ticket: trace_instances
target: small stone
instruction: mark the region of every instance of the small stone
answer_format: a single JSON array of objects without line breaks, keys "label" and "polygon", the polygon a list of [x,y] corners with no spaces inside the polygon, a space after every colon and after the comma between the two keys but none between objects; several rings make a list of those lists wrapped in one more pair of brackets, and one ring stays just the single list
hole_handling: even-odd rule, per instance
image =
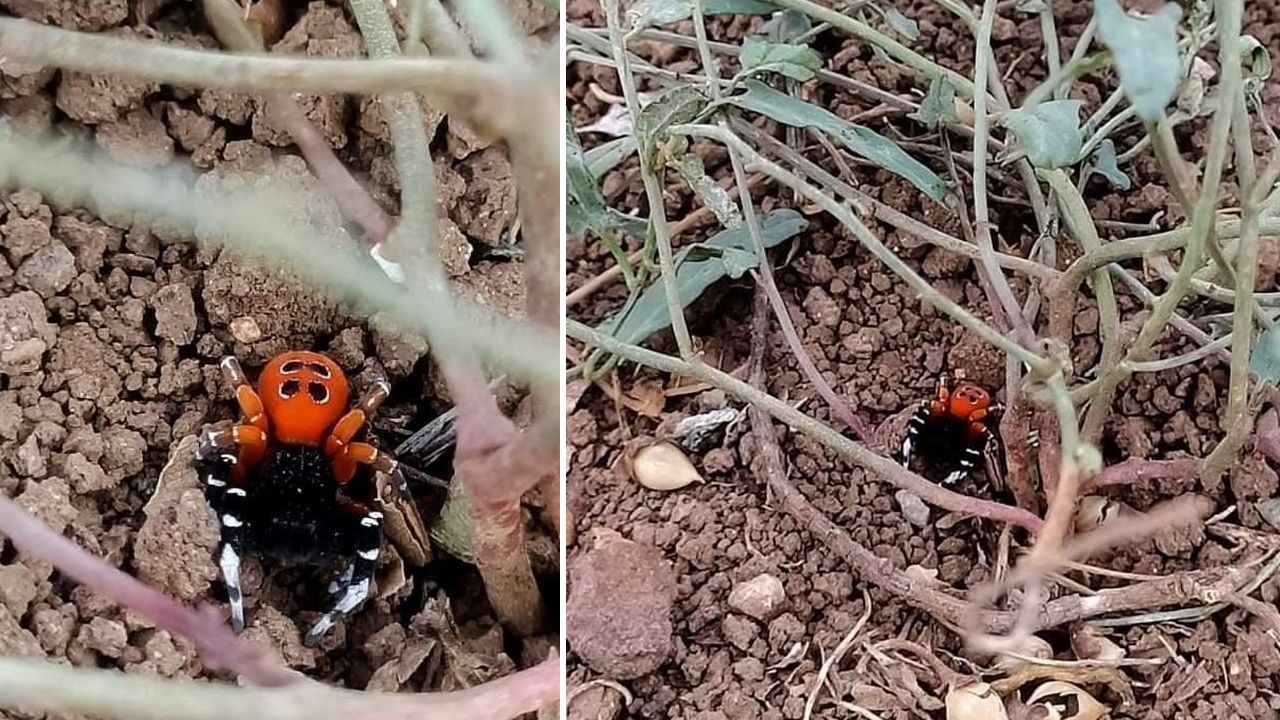
[{"label": "small stone", "polygon": [[262,338],[262,332],[256,320],[251,316],[246,315],[232,319],[229,324],[232,335],[239,342],[248,344],[256,342]]},{"label": "small stone", "polygon": [[405,377],[412,372],[416,363],[430,350],[426,339],[414,334],[401,331],[380,313],[372,318],[370,324],[372,332],[374,348],[379,359],[392,377]]},{"label": "small stone", "polygon": [[567,613],[568,640],[575,653],[600,674],[617,679],[632,679],[651,673],[664,663],[672,650],[672,605],[675,594],[675,581],[671,567],[658,550],[623,538],[613,530],[596,530],[593,547],[570,562]]},{"label": "small stone", "polygon": [[88,623],[81,626],[77,639],[78,642],[104,656],[111,658],[118,658],[128,642],[128,635],[125,627],[121,622],[101,617],[95,617]]},{"label": "small stone", "polygon": [[365,357],[363,329],[356,327],[350,327],[339,332],[330,343],[327,349],[326,354],[343,368],[347,370],[355,370],[361,366]]},{"label": "small stone", "polygon": [[930,510],[921,498],[904,490],[898,490],[895,494],[895,498],[898,502],[902,513],[909,523],[917,527],[927,527],[930,516]]},{"label": "small stone", "polygon": [[758,636],[760,632],[760,627],[750,620],[739,615],[729,614],[724,619],[722,625],[722,632],[726,641],[738,649],[745,651],[749,649],[752,643]]},{"label": "small stone", "polygon": [[763,573],[751,579],[736,585],[730,593],[728,600],[729,607],[736,611],[761,621],[766,621],[780,611],[786,601],[785,590],[780,580],[771,574]]},{"label": "small stone", "polygon": [[56,340],[56,330],[47,318],[47,311],[40,296],[33,292],[23,291],[0,299],[0,375],[18,375],[34,372],[40,369],[44,353]]},{"label": "small stone", "polygon": [[614,720],[622,714],[624,698],[621,693],[614,688],[602,685],[596,685],[581,690],[573,695],[573,702],[568,706],[567,720]]},{"label": "small stone", "polygon": [[70,481],[73,489],[78,494],[84,494],[109,489],[117,485],[98,464],[91,461],[79,452],[69,454],[64,462],[65,473]]},{"label": "small stone", "polygon": [[197,320],[194,302],[191,290],[187,285],[176,283],[165,286],[154,292],[151,298],[151,303],[156,319],[156,336],[170,341],[177,345],[182,346],[189,344],[194,340]]},{"label": "small stone", "polygon": [[17,564],[0,566],[0,603],[9,608],[13,615],[20,618],[25,615],[32,601],[36,599],[38,592],[38,578],[25,564]]},{"label": "small stone", "polygon": [[32,254],[48,245],[53,239],[48,225],[36,218],[13,217],[0,228],[0,244],[14,262],[20,262]]},{"label": "small stone", "polygon": [[76,276],[75,257],[62,241],[52,240],[49,244],[37,251],[19,266],[15,274],[15,280],[20,286],[35,291],[43,298],[50,298],[65,289]]}]

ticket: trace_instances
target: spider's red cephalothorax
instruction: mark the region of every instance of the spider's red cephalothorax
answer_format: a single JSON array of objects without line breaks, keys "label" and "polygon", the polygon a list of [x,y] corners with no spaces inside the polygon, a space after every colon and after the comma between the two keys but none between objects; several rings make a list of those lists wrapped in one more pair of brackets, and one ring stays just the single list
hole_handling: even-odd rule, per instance
[{"label": "spider's red cephalothorax", "polygon": [[337,620],[355,610],[368,596],[381,544],[383,516],[375,484],[357,471],[362,467],[389,474],[403,488],[397,461],[389,454],[358,438],[368,420],[389,394],[390,386],[381,380],[353,406],[348,408],[349,384],[340,367],[328,357],[315,352],[291,351],[272,358],[262,370],[256,390],[234,357],[223,358],[222,368],[233,389],[243,419],[229,428],[204,430],[197,454],[197,465],[204,479],[207,499],[219,517],[221,530],[220,565],[229,596],[233,627],[238,631],[244,628],[244,609],[239,578],[240,559],[246,550],[307,561],[327,561],[339,556],[353,558],[339,582],[330,588],[337,602],[306,634],[308,645],[317,642]]},{"label": "spider's red cephalothorax", "polygon": [[[902,449],[903,465],[909,467],[913,451],[917,449],[936,455],[953,455],[959,452],[958,467],[945,477],[942,484],[953,484],[964,478],[975,468],[994,437],[987,424],[1000,409],[985,389],[964,379],[958,371],[955,384],[945,374],[940,378],[935,397],[922,402],[910,421]],[[954,457],[942,459],[954,462]]]}]

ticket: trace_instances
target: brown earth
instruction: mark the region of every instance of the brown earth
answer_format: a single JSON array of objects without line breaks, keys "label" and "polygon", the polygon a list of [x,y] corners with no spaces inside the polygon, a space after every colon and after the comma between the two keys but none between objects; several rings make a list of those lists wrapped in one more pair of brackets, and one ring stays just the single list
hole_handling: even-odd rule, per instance
[{"label": "brown earth", "polygon": [[[579,544],[568,549],[571,568],[592,552],[590,538],[607,530],[658,550],[676,571],[672,650],[657,671],[623,683],[634,698],[629,704],[606,685],[593,685],[570,704],[570,718],[646,717],[746,720],[800,719],[820,665],[871,604],[870,620],[831,677],[846,699],[885,718],[941,717],[942,678],[928,666],[876,661],[862,644],[898,637],[932,648],[955,672],[974,673],[959,636],[902,600],[863,582],[825,544],[776,507],[750,465],[754,442],[741,430],[732,431],[720,446],[691,456],[709,482],[666,493],[645,490],[628,479],[618,460],[629,440],[673,427],[677,419],[725,405],[721,391],[670,397],[658,418],[632,412],[591,386],[568,409],[568,438],[573,455],[566,488]],[[1004,389],[1004,358],[927,306],[826,215],[814,214],[801,238],[773,256],[780,287],[805,344],[823,374],[869,424],[902,427],[901,413],[930,392],[940,371],[961,368],[996,392]],[[1146,624],[1107,633],[1133,657],[1164,658],[1165,663],[1125,669],[1136,699],[1127,705],[1104,687],[1092,686],[1120,718],[1280,718],[1280,642],[1261,619],[1233,608],[1198,622]],[[944,522],[935,508],[926,527],[913,527],[902,515],[892,487],[841,461],[804,436],[785,431],[780,438],[790,480],[819,509],[859,542],[898,568],[923,566],[961,594],[992,578],[1000,529],[985,521]],[[1171,371],[1141,375],[1122,386],[1106,429],[1105,459],[1202,457],[1220,437],[1228,369],[1212,358]],[[1275,539],[1251,503],[1277,493],[1277,474],[1271,462],[1248,447],[1224,486],[1165,480],[1106,492],[1140,509],[1190,491],[1213,497],[1217,511],[1237,505],[1234,521]],[[753,289],[749,280],[721,283],[687,312],[694,340],[708,362],[728,372],[747,362]],[[1092,560],[1111,569],[1155,575],[1236,564],[1244,553],[1235,543],[1210,532],[1175,533]],[[1085,194],[1095,218],[1174,226],[1182,220],[1153,160],[1145,152],[1129,167],[1134,188],[1124,193],[1093,179]],[[988,306],[970,261],[908,240],[884,224],[871,228],[947,295],[989,319]],[[1045,76],[1037,17],[1008,9],[993,35],[996,57],[1018,99]],[[897,7],[921,26],[913,49],[967,75],[974,65],[971,33],[935,4],[914,1]],[[919,93],[913,80],[872,53],[865,44],[828,31],[813,44],[826,68],[898,93]],[[959,236],[961,229],[949,213],[885,171],[854,167],[859,187],[900,211]],[[799,370],[775,322],[769,340],[767,390],[829,423],[830,413]],[[612,68],[573,62],[567,75],[571,122],[581,128],[609,109],[590,84],[614,96],[621,92]],[[1025,253],[1036,236],[1029,208],[992,198],[998,239],[1016,253]],[[634,158],[602,179],[603,191],[613,207],[648,213]],[[780,614],[753,617],[732,595],[764,573],[779,578],[785,598]],[[568,289],[573,290],[614,263],[601,243],[568,240]],[[802,96],[848,119],[876,104],[822,84],[807,83]],[[1076,317],[1075,367],[1091,367],[1098,353],[1096,307],[1089,299]],[[636,53],[672,71],[701,72],[695,52],[656,42],[636,42]],[[1053,2],[1064,55],[1070,53],[1092,10],[1089,2]],[[1280,10],[1250,4],[1245,27],[1275,54],[1280,40]],[[618,282],[570,312],[593,325],[619,309],[628,291]],[[700,206],[683,183],[672,180],[666,188],[667,216],[677,222]],[[711,38],[740,43],[761,18],[710,19]],[[570,689],[604,674],[573,649],[578,628],[570,628]],[[604,18],[593,0],[575,0],[568,5],[568,22],[599,28]],[[889,137],[918,137],[923,129],[908,120],[879,117],[866,124]],[[1204,154],[1205,125],[1179,127],[1179,142],[1188,158]],[[616,375],[623,391],[671,379],[627,366]],[[1111,88],[1088,79],[1075,85],[1087,117]],[[695,143],[710,173],[721,179],[731,174],[723,150]],[[1156,345],[1155,354],[1168,357],[1191,347],[1171,332]],[[1046,635],[1060,659],[1072,659],[1065,628]],[[792,204],[768,185],[755,196],[764,209]],[[823,699],[813,717],[856,717]],[[1280,581],[1272,577],[1260,590],[1266,604],[1280,597]],[[1134,296],[1118,291],[1125,318],[1142,310]],[[1098,588],[1125,581],[1073,574],[1072,578]],[[661,333],[647,344],[674,354],[671,333]],[[683,234],[677,244],[702,240],[709,227]],[[995,183],[999,195],[1022,197],[1023,191]],[[960,490],[987,495],[992,491],[971,481]],[[836,172],[817,145],[809,156]],[[1263,97],[1280,98],[1280,84],[1265,86]],[[1122,149],[1139,137],[1129,132],[1116,139]],[[692,37],[691,21],[669,28]],[[584,132],[587,147],[609,138]],[[641,91],[660,88],[641,80]]]},{"label": "brown earth", "polygon": [[[213,557],[218,531],[189,462],[201,426],[233,417],[231,394],[217,364],[224,354],[236,354],[252,377],[268,357],[287,348],[325,350],[348,372],[358,393],[382,375],[393,382],[393,393],[373,427],[375,442],[390,448],[450,404],[424,342],[327,300],[294,279],[128,218],[102,217],[53,206],[34,191],[0,192],[0,491],[94,553],[185,601],[213,603],[225,612],[225,596]],[[558,635],[508,639],[497,624],[474,568],[439,551],[428,565],[398,578],[399,554],[383,551],[377,598],[331,632],[319,649],[303,648],[300,636],[328,602],[323,590],[332,569],[301,568],[251,557],[243,568],[250,638],[277,648],[290,666],[349,688],[427,690],[467,686],[542,661]],[[0,117],[27,132],[86,137],[120,160],[147,167],[185,158],[210,173],[201,182],[253,181],[261,171],[288,180],[308,198],[307,222],[340,225],[339,213],[255,96],[225,91],[164,87],[136,80],[6,65],[0,75]],[[0,654],[19,654],[168,677],[208,677],[192,644],[68,581],[46,563],[23,555],[0,537]],[[449,269],[463,293],[507,311],[523,303],[523,272],[520,263],[486,260],[471,247],[497,243],[515,221],[514,186],[504,151],[437,113],[429,116]],[[194,3],[1,0],[4,11],[69,28],[117,33],[189,46],[217,48]],[[308,116],[366,187],[393,214],[398,202],[388,131],[376,98],[301,97]],[[363,41],[339,2],[288,3],[288,30],[275,49],[307,56],[362,56]],[[528,33],[543,42],[555,38],[556,16],[535,2],[512,5]],[[421,488],[424,513],[440,505],[441,491]]]}]

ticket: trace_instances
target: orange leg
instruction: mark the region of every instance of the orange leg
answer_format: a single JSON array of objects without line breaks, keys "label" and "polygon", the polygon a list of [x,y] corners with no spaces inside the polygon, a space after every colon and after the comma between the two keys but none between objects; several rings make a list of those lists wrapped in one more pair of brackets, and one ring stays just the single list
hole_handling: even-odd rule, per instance
[{"label": "orange leg", "polygon": [[398,462],[391,453],[382,451],[370,444],[362,442],[352,442],[344,446],[340,454],[334,461],[334,473],[337,480],[341,485],[352,480],[358,465],[365,465],[375,470],[388,474],[394,474],[398,472]]},{"label": "orange leg", "polygon": [[244,481],[247,470],[259,464],[267,451],[267,435],[263,430],[253,425],[239,424],[234,426],[214,431],[206,431],[204,441],[210,447],[221,449],[237,448],[237,461],[232,470],[232,481],[236,484],[240,484]]},{"label": "orange leg", "polygon": [[378,381],[374,386],[355,406],[337,421],[325,442],[324,453],[335,461],[335,475],[341,484],[350,480],[355,471],[355,463],[345,460],[347,450],[358,444],[351,441],[386,399],[391,387],[384,381]]},{"label": "orange leg", "polygon": [[950,391],[950,379],[945,373],[940,376],[937,387],[935,399],[929,404],[931,414],[936,417],[948,414]]},{"label": "orange leg", "polygon": [[234,356],[226,356],[221,362],[223,373],[234,389],[237,403],[244,418],[243,422],[234,428],[236,435],[233,441],[238,447],[237,459],[238,463],[233,477],[238,481],[242,480],[247,470],[260,464],[266,453],[269,424],[262,401],[251,385],[246,375]]}]

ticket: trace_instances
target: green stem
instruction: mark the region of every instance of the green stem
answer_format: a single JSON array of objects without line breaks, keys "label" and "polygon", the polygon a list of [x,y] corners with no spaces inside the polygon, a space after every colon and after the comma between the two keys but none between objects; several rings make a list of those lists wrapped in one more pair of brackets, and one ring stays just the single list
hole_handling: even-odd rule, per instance
[{"label": "green stem", "polygon": [[[665,209],[665,201],[660,175],[662,168],[653,166],[652,149],[640,142],[639,153],[641,175],[649,205],[651,236],[658,252],[661,275],[673,332],[682,358],[691,359],[695,357],[692,342],[683,313],[676,278],[673,253]],[[608,23],[611,43],[619,79],[631,118],[640,118],[641,106],[625,48],[625,41],[620,26],[618,0],[604,0],[604,12]]]},{"label": "green stem", "polygon": [[622,342],[575,320],[566,319],[566,333],[572,338],[648,367],[705,382],[761,409],[792,428],[809,436],[848,461],[865,468],[890,484],[905,490],[938,507],[970,515],[978,515],[1000,522],[1007,522],[1036,531],[1043,523],[1033,514],[1021,509],[955,493],[915,475],[892,460],[879,455],[818,420],[808,416],[791,405],[705,363],[689,363],[674,357]]}]

